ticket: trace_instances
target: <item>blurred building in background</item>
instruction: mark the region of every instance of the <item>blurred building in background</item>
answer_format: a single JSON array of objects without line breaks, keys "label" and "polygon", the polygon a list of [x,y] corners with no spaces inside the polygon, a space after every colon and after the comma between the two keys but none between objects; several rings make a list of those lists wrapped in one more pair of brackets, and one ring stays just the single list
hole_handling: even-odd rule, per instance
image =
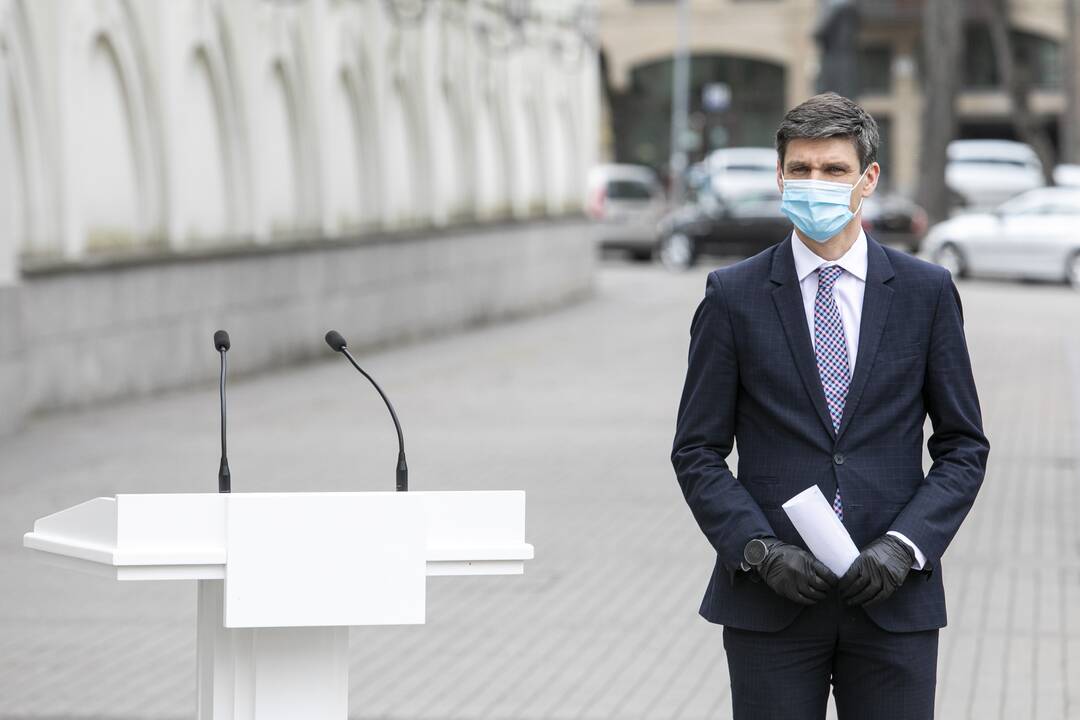
[{"label": "blurred building in background", "polygon": [[590,7],[579,0],[297,0],[0,0],[0,398],[8,424],[23,413],[190,383],[213,375],[209,336],[219,324],[232,331],[239,364],[255,369],[318,353],[321,333],[334,323],[360,343],[376,343],[547,306],[589,291],[591,248],[575,221],[583,201],[585,172],[596,159],[599,93]]},{"label": "blurred building in background", "polygon": [[[688,44],[691,55],[690,98],[692,125],[698,133],[697,158],[710,149],[724,146],[771,145],[775,127],[787,108],[814,93],[818,69],[818,54],[812,32],[819,12],[819,0],[774,0],[754,2],[734,0],[689,0],[691,16]],[[599,0],[601,49],[606,108],[610,121],[607,152],[617,161],[649,164],[660,169],[669,156],[673,61],[677,38],[674,0]],[[709,86],[726,86],[729,101],[711,110],[706,107]]]},{"label": "blurred building in background", "polygon": [[[882,134],[881,160],[886,182],[894,189],[913,196],[918,179],[917,153],[920,145],[922,98],[920,71],[924,0],[688,0],[692,15],[689,37],[691,57],[691,151],[695,160],[723,146],[770,146],[783,113],[817,91],[830,89],[855,98],[878,119]],[[610,133],[605,136],[605,154],[618,161],[644,163],[662,170],[669,156],[672,59],[675,48],[675,0],[599,0],[605,113],[610,119]],[[1058,148],[1065,114],[1064,55],[1069,25],[1065,0],[1008,0],[1009,23],[1016,52],[1027,62],[1032,74],[1031,108]],[[958,137],[1016,139],[1010,103],[995,57],[988,25],[989,0],[957,0],[965,5],[964,59],[957,107]]]}]

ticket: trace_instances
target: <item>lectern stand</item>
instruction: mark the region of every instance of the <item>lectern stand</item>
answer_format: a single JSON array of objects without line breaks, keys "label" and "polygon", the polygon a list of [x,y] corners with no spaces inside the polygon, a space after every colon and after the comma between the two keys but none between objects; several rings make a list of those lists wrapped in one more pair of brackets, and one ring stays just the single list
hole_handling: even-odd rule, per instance
[{"label": "lectern stand", "polygon": [[198,720],[346,720],[348,710],[348,627],[356,625],[415,624],[424,623],[426,575],[519,575],[534,549],[524,541],[525,497],[523,492],[420,492],[353,493],[124,494],[97,498],[38,520],[23,542],[53,563],[122,580],[198,580],[197,682]]}]

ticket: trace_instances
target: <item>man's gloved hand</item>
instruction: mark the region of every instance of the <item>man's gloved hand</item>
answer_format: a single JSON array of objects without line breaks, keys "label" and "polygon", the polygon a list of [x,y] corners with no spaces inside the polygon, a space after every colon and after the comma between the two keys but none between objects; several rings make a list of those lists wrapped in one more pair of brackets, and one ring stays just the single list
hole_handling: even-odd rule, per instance
[{"label": "man's gloved hand", "polygon": [[800,604],[810,605],[824,599],[831,588],[836,586],[838,580],[834,573],[812,555],[799,547],[785,543],[776,538],[765,538],[768,549],[766,556],[757,571],[771,589],[779,595]]},{"label": "man's gloved hand", "polygon": [[913,551],[903,542],[891,535],[883,535],[866,546],[840,580],[839,589],[841,596],[849,606],[864,606],[880,602],[890,597],[904,581],[915,559]]}]

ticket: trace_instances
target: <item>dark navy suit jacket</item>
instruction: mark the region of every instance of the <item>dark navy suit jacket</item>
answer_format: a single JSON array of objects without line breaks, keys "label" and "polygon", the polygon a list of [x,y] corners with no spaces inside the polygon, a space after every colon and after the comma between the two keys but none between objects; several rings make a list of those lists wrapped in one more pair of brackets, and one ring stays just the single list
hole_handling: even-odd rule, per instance
[{"label": "dark navy suit jacket", "polygon": [[[882,629],[901,632],[941,628],[947,623],[940,559],[971,507],[983,479],[989,450],[967,350],[959,295],[947,270],[879,244],[868,236],[868,265],[856,363],[839,430],[834,432],[826,406],[796,272],[790,237],[754,257],[712,272],[692,323],[688,368],[677,421],[672,460],[683,494],[698,524],[718,554],[700,612],[709,621],[747,630],[776,631],[791,623],[802,609],[739,568],[745,543],[751,538],[770,535],[806,548],[780,504],[814,484],[831,500],[839,483],[844,505],[844,524],[858,548],[893,529],[913,541],[928,558],[924,570],[912,573],[892,597],[865,610]],[[922,469],[924,419],[928,413],[934,430],[927,444],[933,462],[928,474]],[[737,442],[737,475],[726,461]]]}]

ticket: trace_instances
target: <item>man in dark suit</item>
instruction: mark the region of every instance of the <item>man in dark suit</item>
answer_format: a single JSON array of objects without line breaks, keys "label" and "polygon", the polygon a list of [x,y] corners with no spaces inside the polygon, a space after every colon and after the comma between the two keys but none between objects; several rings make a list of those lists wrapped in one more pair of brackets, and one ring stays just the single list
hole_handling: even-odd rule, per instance
[{"label": "man in dark suit", "polygon": [[[877,243],[861,230],[861,202],[875,191],[879,175],[876,122],[853,101],[827,92],[789,111],[777,132],[777,181],[783,193],[782,209],[795,225],[792,235],[757,256],[712,272],[692,323],[688,367],[671,458],[686,501],[718,557],[699,613],[712,623],[723,624],[735,720],[824,719],[831,683],[841,720],[919,720],[933,717],[938,630],[946,624],[941,558],[971,506],[983,479],[989,450],[965,340],[960,298],[948,271]],[[827,497],[861,553],[840,579],[813,557],[780,505],[813,484]],[[934,429],[927,443],[933,466],[923,474],[923,425],[928,414]],[[737,441],[737,476],[726,462]]]}]

